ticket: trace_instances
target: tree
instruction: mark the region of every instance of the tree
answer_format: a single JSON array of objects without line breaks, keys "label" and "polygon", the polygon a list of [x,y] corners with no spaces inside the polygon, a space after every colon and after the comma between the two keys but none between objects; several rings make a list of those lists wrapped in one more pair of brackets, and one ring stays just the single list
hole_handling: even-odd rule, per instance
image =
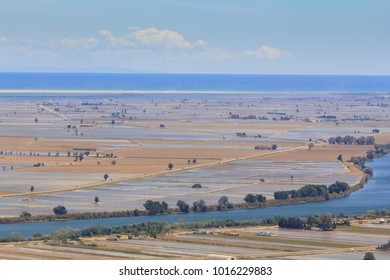
[{"label": "tree", "polygon": [[322,215],[320,219],[321,221],[319,225],[322,230],[325,231],[330,231],[334,230],[335,226],[332,222],[331,215],[327,214],[328,215]]},{"label": "tree", "polygon": [[202,199],[201,199],[198,201],[193,202],[193,211],[196,212],[206,212],[208,208],[207,207],[205,201]]},{"label": "tree", "polygon": [[197,163],[197,160],[196,159],[192,159],[192,163],[195,164]]},{"label": "tree", "polygon": [[172,163],[169,163],[168,166],[169,170],[172,170],[173,166],[174,167]]},{"label": "tree", "polygon": [[350,189],[350,187],[348,183],[336,181],[335,183],[330,185],[328,188],[329,193],[339,193],[344,192]]},{"label": "tree", "polygon": [[54,207],[53,210],[54,214],[59,215],[63,215],[67,214],[67,211],[65,207],[61,205]]},{"label": "tree", "polygon": [[256,196],[250,193],[251,194],[247,194],[244,199],[245,202],[249,203],[253,203],[257,201]]},{"label": "tree", "polygon": [[168,208],[168,204],[164,202],[163,203],[157,202],[159,201],[147,200],[143,205],[148,212],[149,215],[155,215],[160,213],[164,213]]},{"label": "tree", "polygon": [[153,231],[152,229],[149,233],[149,236],[155,239],[157,238],[157,231],[153,229]]},{"label": "tree", "polygon": [[100,200],[98,196],[95,196],[94,200],[96,205],[97,204],[98,204]]},{"label": "tree", "polygon": [[219,205],[227,205],[228,203],[228,197],[224,195],[222,196],[221,196],[218,202]]},{"label": "tree", "polygon": [[342,161],[343,161],[343,155],[340,154],[337,158],[337,160]]},{"label": "tree", "polygon": [[371,177],[373,176],[373,172],[372,168],[367,166],[363,166],[362,170],[363,170],[364,173]]},{"label": "tree", "polygon": [[103,176],[105,181],[108,181],[106,180],[110,177],[109,176],[108,174],[104,174],[104,176]]},{"label": "tree", "polygon": [[19,217],[22,218],[28,218],[32,216],[31,213],[27,212],[28,211],[23,211],[20,215]]},{"label": "tree", "polygon": [[278,192],[274,192],[274,197],[276,200],[281,199],[286,199],[290,198],[290,193],[287,191],[276,191]]},{"label": "tree", "polygon": [[367,159],[369,160],[373,160],[375,157],[375,151],[371,150],[367,151]]},{"label": "tree", "polygon": [[224,195],[222,196],[221,196],[218,202],[218,210],[229,208],[232,208],[233,205],[230,202],[229,204],[228,197]]},{"label": "tree", "polygon": [[375,143],[375,138],[372,136],[367,136],[366,139],[366,144],[369,145],[374,145]]},{"label": "tree", "polygon": [[179,206],[180,211],[184,213],[188,213],[189,211],[189,205],[185,202],[182,200],[178,200],[177,203],[178,208]]},{"label": "tree", "polygon": [[117,162],[115,161],[117,160],[112,160],[111,162],[112,166],[115,166]]},{"label": "tree", "polygon": [[80,162],[84,159],[84,155],[82,152],[78,157]]},{"label": "tree", "polygon": [[315,144],[314,146],[314,143],[308,143],[308,147],[310,151],[312,148],[314,148]]},{"label": "tree", "polygon": [[281,228],[289,228],[300,229],[304,228],[304,224],[302,220],[302,219],[295,217],[291,217],[285,218],[287,217],[283,217],[279,220],[278,225]]},{"label": "tree", "polygon": [[256,196],[256,200],[259,202],[266,202],[266,197],[261,194],[257,194]]},{"label": "tree", "polygon": [[36,187],[32,186],[30,188],[30,192],[34,192],[35,188]]},{"label": "tree", "polygon": [[336,144],[336,138],[335,137],[331,137],[328,139],[328,143],[331,144]]},{"label": "tree", "polygon": [[169,208],[169,205],[164,201],[162,201],[161,205],[164,212],[167,212]]},{"label": "tree", "polygon": [[275,144],[274,143],[271,147],[272,150],[277,150],[278,146]]},{"label": "tree", "polygon": [[62,228],[56,231],[55,231],[51,234],[51,238],[55,240],[59,240],[65,243],[68,241],[66,240],[78,240],[81,236],[81,231],[76,229],[66,228]]},{"label": "tree", "polygon": [[368,252],[366,253],[365,254],[363,260],[375,260],[375,257],[373,253],[372,252]]}]

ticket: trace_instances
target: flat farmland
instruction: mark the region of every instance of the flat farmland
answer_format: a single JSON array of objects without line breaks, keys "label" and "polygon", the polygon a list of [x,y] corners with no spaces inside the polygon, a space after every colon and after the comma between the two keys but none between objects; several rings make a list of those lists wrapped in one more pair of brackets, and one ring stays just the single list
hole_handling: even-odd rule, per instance
[{"label": "flat farmland", "polygon": [[[4,96],[0,105],[0,216],[17,216],[24,210],[34,215],[51,213],[54,206],[63,204],[69,212],[126,210],[137,208],[141,210],[146,199],[165,201],[173,208],[179,198],[189,203],[202,199],[209,205],[215,204],[222,195],[228,196],[230,202],[241,203],[247,193],[264,194],[269,200],[275,191],[298,189],[307,184],[331,184],[337,181],[344,181],[352,185],[360,181],[362,173],[347,160],[353,156],[363,156],[373,145],[329,145],[326,140],[330,137],[350,135],[356,137],[375,135],[382,144],[389,138],[388,114],[377,106],[366,106],[368,101],[373,104],[390,102],[383,96],[368,96],[358,99],[348,95],[320,97],[296,98],[255,96],[242,98],[213,96],[209,98],[180,98],[144,97],[118,94],[109,98],[105,96],[98,99],[68,95],[59,95],[49,99],[38,97],[15,98]],[[339,155],[343,155],[344,163],[337,160]],[[99,205],[93,202],[96,196],[100,199]],[[374,135],[373,128],[377,128],[381,132]],[[196,184],[200,184],[202,188],[191,188]],[[171,171],[167,166],[170,162],[173,166]],[[109,175],[105,181],[103,174]]]}]

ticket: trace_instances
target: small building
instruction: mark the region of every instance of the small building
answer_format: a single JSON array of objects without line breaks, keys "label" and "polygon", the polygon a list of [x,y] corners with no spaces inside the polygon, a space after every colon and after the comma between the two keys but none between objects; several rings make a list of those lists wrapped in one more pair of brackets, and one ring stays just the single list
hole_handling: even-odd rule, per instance
[{"label": "small building", "polygon": [[107,236],[106,239],[108,241],[118,241],[118,237],[114,236]]}]

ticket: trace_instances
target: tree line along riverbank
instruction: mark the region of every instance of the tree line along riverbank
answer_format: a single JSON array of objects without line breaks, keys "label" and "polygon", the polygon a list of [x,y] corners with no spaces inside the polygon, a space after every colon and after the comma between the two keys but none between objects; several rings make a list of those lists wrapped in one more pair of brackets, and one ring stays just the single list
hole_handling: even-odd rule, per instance
[{"label": "tree line along riverbank", "polygon": [[206,229],[215,228],[244,228],[258,226],[277,226],[281,228],[296,229],[331,231],[335,230],[338,226],[347,227],[351,226],[351,221],[356,220],[367,219],[386,218],[390,217],[390,212],[387,208],[377,211],[370,211],[366,215],[346,216],[342,214],[336,215],[325,214],[323,215],[311,215],[303,217],[277,216],[259,219],[239,221],[228,219],[217,221],[187,222],[143,222],[112,227],[100,226],[91,226],[83,229],[61,228],[49,234],[42,235],[38,232],[33,235],[33,237],[27,238],[16,232],[6,236],[0,237],[0,243],[11,242],[40,241],[46,242],[49,241],[59,242],[62,244],[68,244],[72,241],[75,241],[82,245],[84,243],[80,238],[105,236],[126,235],[130,238],[134,237],[153,238],[155,239],[176,230],[192,230],[194,234],[207,234]]}]

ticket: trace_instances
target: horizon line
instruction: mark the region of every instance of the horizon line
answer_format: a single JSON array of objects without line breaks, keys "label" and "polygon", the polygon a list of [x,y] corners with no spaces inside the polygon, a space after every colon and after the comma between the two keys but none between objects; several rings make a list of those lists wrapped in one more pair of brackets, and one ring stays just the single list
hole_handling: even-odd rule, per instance
[{"label": "horizon line", "polygon": [[130,75],[211,75],[218,75],[222,76],[224,75],[229,76],[227,75],[244,76],[342,76],[356,76],[386,77],[390,77],[390,74],[308,74],[300,73],[302,74],[270,73],[210,73],[200,73],[196,72],[192,73],[188,72],[189,73],[167,72],[114,72],[116,71],[110,72],[101,72],[67,71],[0,71],[0,74],[107,74]]}]

